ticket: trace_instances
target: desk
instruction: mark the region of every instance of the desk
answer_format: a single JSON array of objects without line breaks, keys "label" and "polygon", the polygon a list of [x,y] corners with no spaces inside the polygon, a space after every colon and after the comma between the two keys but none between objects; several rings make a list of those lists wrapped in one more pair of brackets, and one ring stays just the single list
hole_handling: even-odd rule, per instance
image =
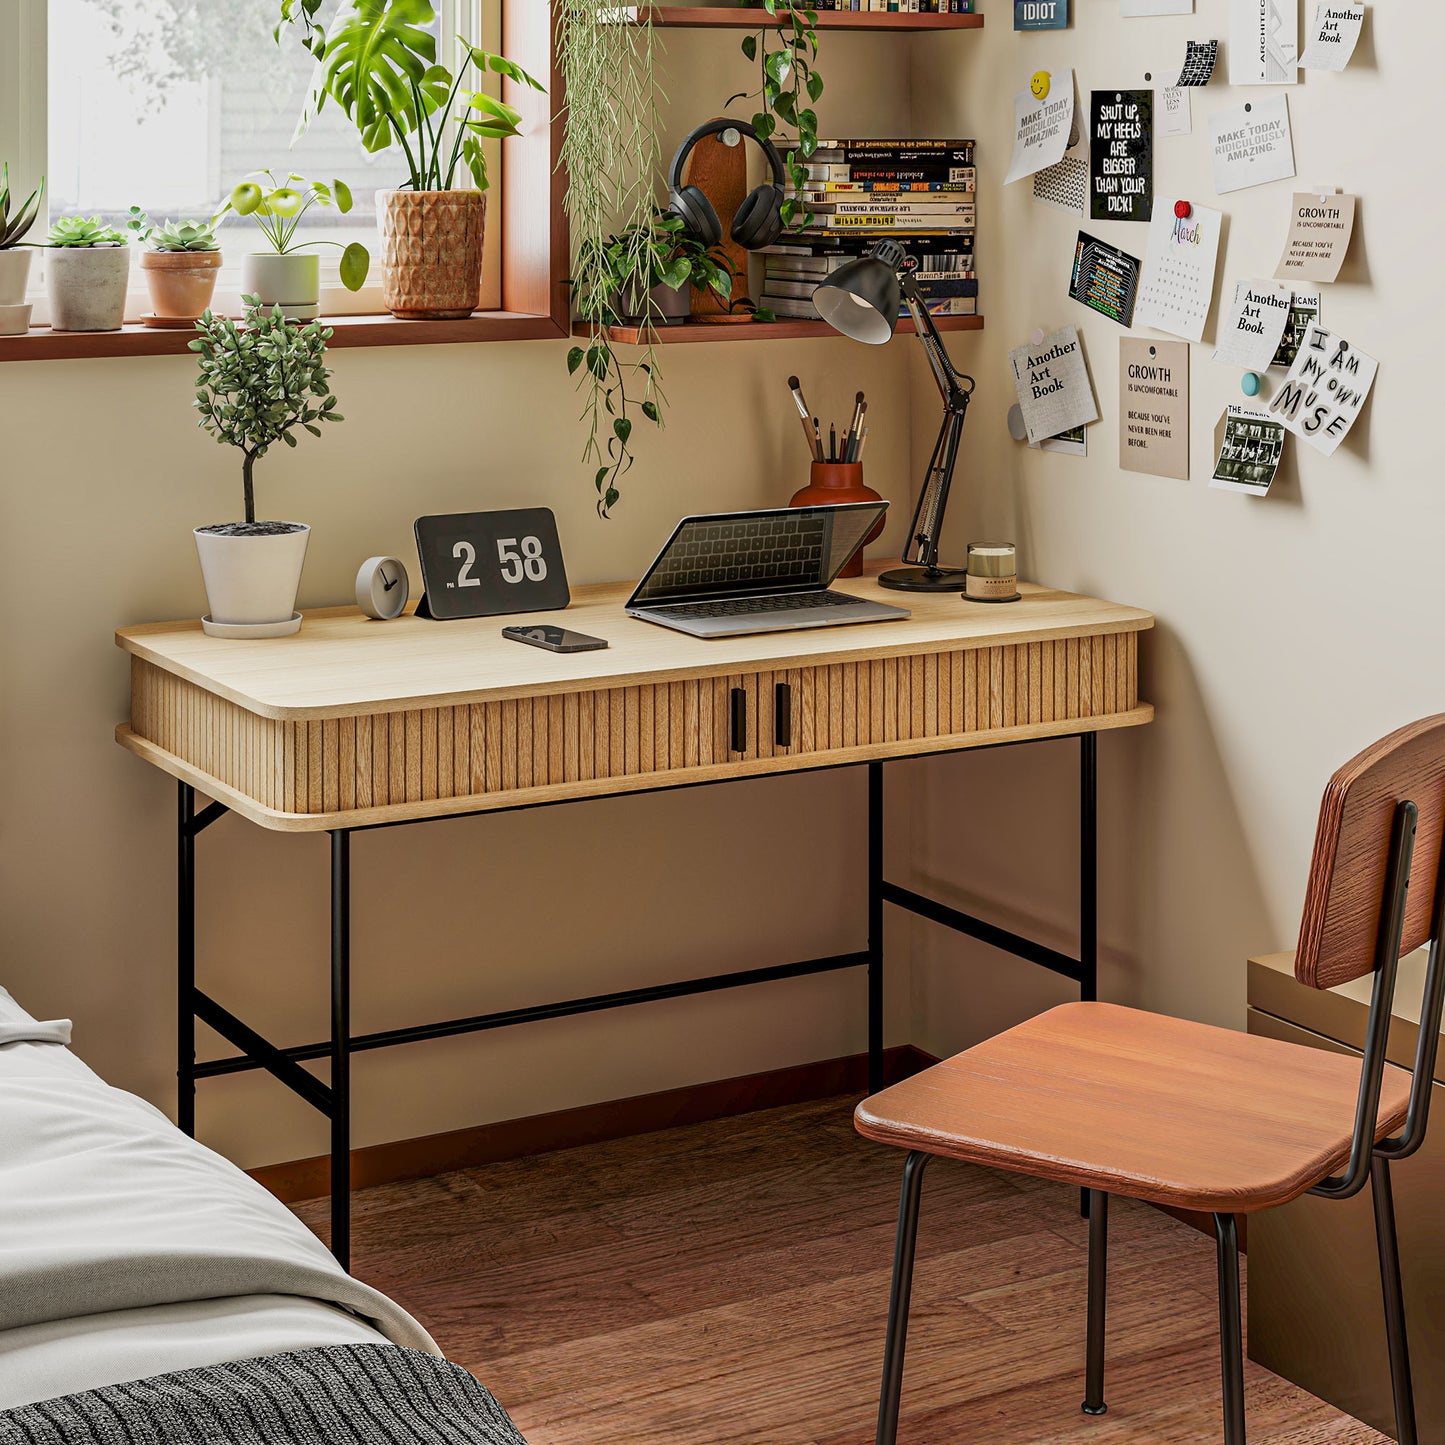
[{"label": "desk", "polygon": [[[882,1084],[883,903],[892,903],[1067,976],[1094,997],[1096,961],[1097,732],[1150,722],[1154,710],[1137,698],[1137,635],[1154,624],[1148,612],[1026,584],[1022,601],[1006,606],[966,604],[955,594],[907,596],[908,621],[704,641],[625,617],[628,584],[577,588],[565,620],[574,629],[609,639],[609,650],[560,656],[502,640],[500,626],[533,619],[369,622],[352,607],[312,611],[295,637],[251,642],[207,638],[196,621],[123,628],[115,640],[131,657],[131,714],[117,741],[178,780],[178,1124],[194,1133],[196,1079],[263,1067],[330,1119],[333,1249],[344,1264],[349,1250],[350,1057],[354,1052],[856,966],[867,970],[870,1088]],[[350,1030],[350,851],[353,832],[460,815],[574,802],[587,798],[866,763],[869,781],[867,943],[853,953],[352,1037]],[[1081,949],[1077,959],[885,881],[881,851],[884,761],[1064,736],[1081,738]],[[331,835],[331,1032],[325,1043],[278,1049],[196,985],[195,838],[228,811],[267,829]],[[227,1059],[195,1060],[195,1019],[201,1019],[240,1051]],[[896,604],[900,597],[877,587],[878,563],[840,589]],[[302,1065],[329,1059],[329,1085]],[[215,801],[197,810],[197,791]]]}]

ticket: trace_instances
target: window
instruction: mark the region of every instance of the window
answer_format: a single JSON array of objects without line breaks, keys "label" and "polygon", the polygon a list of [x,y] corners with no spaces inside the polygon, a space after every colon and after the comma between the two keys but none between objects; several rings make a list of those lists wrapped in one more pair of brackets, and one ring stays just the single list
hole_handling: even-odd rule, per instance
[{"label": "window", "polygon": [[[362,241],[373,256],[367,288],[353,295],[339,285],[337,245],[322,246],[324,313],[381,311],[374,191],[401,178],[400,157],[390,151],[370,156],[340,109],[330,102],[292,149],[294,128],[309,88],[313,62],[292,37],[273,42],[279,0],[5,0],[0,7],[0,156],[10,158],[13,184],[27,193],[42,173],[47,176],[46,216],[81,213],[122,225],[133,203],[157,220],[213,215],[235,184],[253,170],[294,171],[328,183],[339,176],[351,188],[356,204],[348,215],[315,206],[297,233],[311,243]],[[451,63],[459,33],[484,45],[499,41],[500,8],[495,0],[435,0],[442,56]],[[240,255],[265,246],[252,221],[228,215],[220,232],[227,263],[217,294],[217,305],[237,305]],[[495,245],[491,245],[484,307],[501,304]],[[127,320],[145,310],[144,286],[136,269]],[[38,321],[44,321],[42,260],[32,271]],[[500,202],[499,171],[494,170],[491,206]],[[492,211],[492,238],[500,236],[500,217]],[[43,218],[32,235],[39,239],[49,221]]]}]

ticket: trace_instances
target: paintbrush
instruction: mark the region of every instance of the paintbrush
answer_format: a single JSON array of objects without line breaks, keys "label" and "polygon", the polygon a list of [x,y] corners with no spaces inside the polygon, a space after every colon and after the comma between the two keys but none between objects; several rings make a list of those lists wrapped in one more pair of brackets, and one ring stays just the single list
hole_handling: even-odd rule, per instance
[{"label": "paintbrush", "polygon": [[811,456],[816,460],[821,460],[821,442],[815,439],[816,423],[812,422],[811,415],[802,392],[799,378],[795,375],[788,378],[788,383],[805,432],[805,439]]},{"label": "paintbrush", "polygon": [[861,429],[863,413],[865,409],[865,394],[861,390],[856,393],[855,408],[848,429],[845,436],[843,460],[850,462],[854,459],[853,454],[854,445]]}]

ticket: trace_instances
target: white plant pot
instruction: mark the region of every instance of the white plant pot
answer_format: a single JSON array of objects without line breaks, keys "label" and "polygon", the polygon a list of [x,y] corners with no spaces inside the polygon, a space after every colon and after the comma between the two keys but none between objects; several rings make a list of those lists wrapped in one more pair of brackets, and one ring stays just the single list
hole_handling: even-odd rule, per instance
[{"label": "white plant pot", "polygon": [[32,249],[27,247],[12,247],[0,250],[0,307],[22,305],[25,301],[33,254]]},{"label": "white plant pot", "polygon": [[0,304],[0,336],[23,335],[29,328],[32,306],[27,304],[10,305]]},{"label": "white plant pot", "polygon": [[115,331],[122,327],[131,255],[127,244],[85,247],[52,247],[47,249],[46,264],[47,291],[50,303],[52,329],[59,331],[82,332]]},{"label": "white plant pot", "polygon": [[290,523],[296,530],[272,535],[229,535],[196,529],[195,539],[209,604],[209,619],[222,626],[267,627],[290,623],[296,617],[295,604],[309,537],[309,526]]},{"label": "white plant pot", "polygon": [[310,253],[279,254],[273,253],[251,253],[242,257],[242,295],[256,295],[266,307],[280,306],[284,317],[297,320],[310,320],[319,316],[320,272],[320,257]]}]

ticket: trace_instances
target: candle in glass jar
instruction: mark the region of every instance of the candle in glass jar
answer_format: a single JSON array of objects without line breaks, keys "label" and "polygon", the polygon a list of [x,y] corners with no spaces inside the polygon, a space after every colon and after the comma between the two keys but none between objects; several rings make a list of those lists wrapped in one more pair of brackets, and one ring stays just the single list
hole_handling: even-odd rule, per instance
[{"label": "candle in glass jar", "polygon": [[1014,543],[969,543],[967,551],[967,571],[965,597],[979,601],[1012,601],[1018,597],[1017,580],[1016,549]]}]

